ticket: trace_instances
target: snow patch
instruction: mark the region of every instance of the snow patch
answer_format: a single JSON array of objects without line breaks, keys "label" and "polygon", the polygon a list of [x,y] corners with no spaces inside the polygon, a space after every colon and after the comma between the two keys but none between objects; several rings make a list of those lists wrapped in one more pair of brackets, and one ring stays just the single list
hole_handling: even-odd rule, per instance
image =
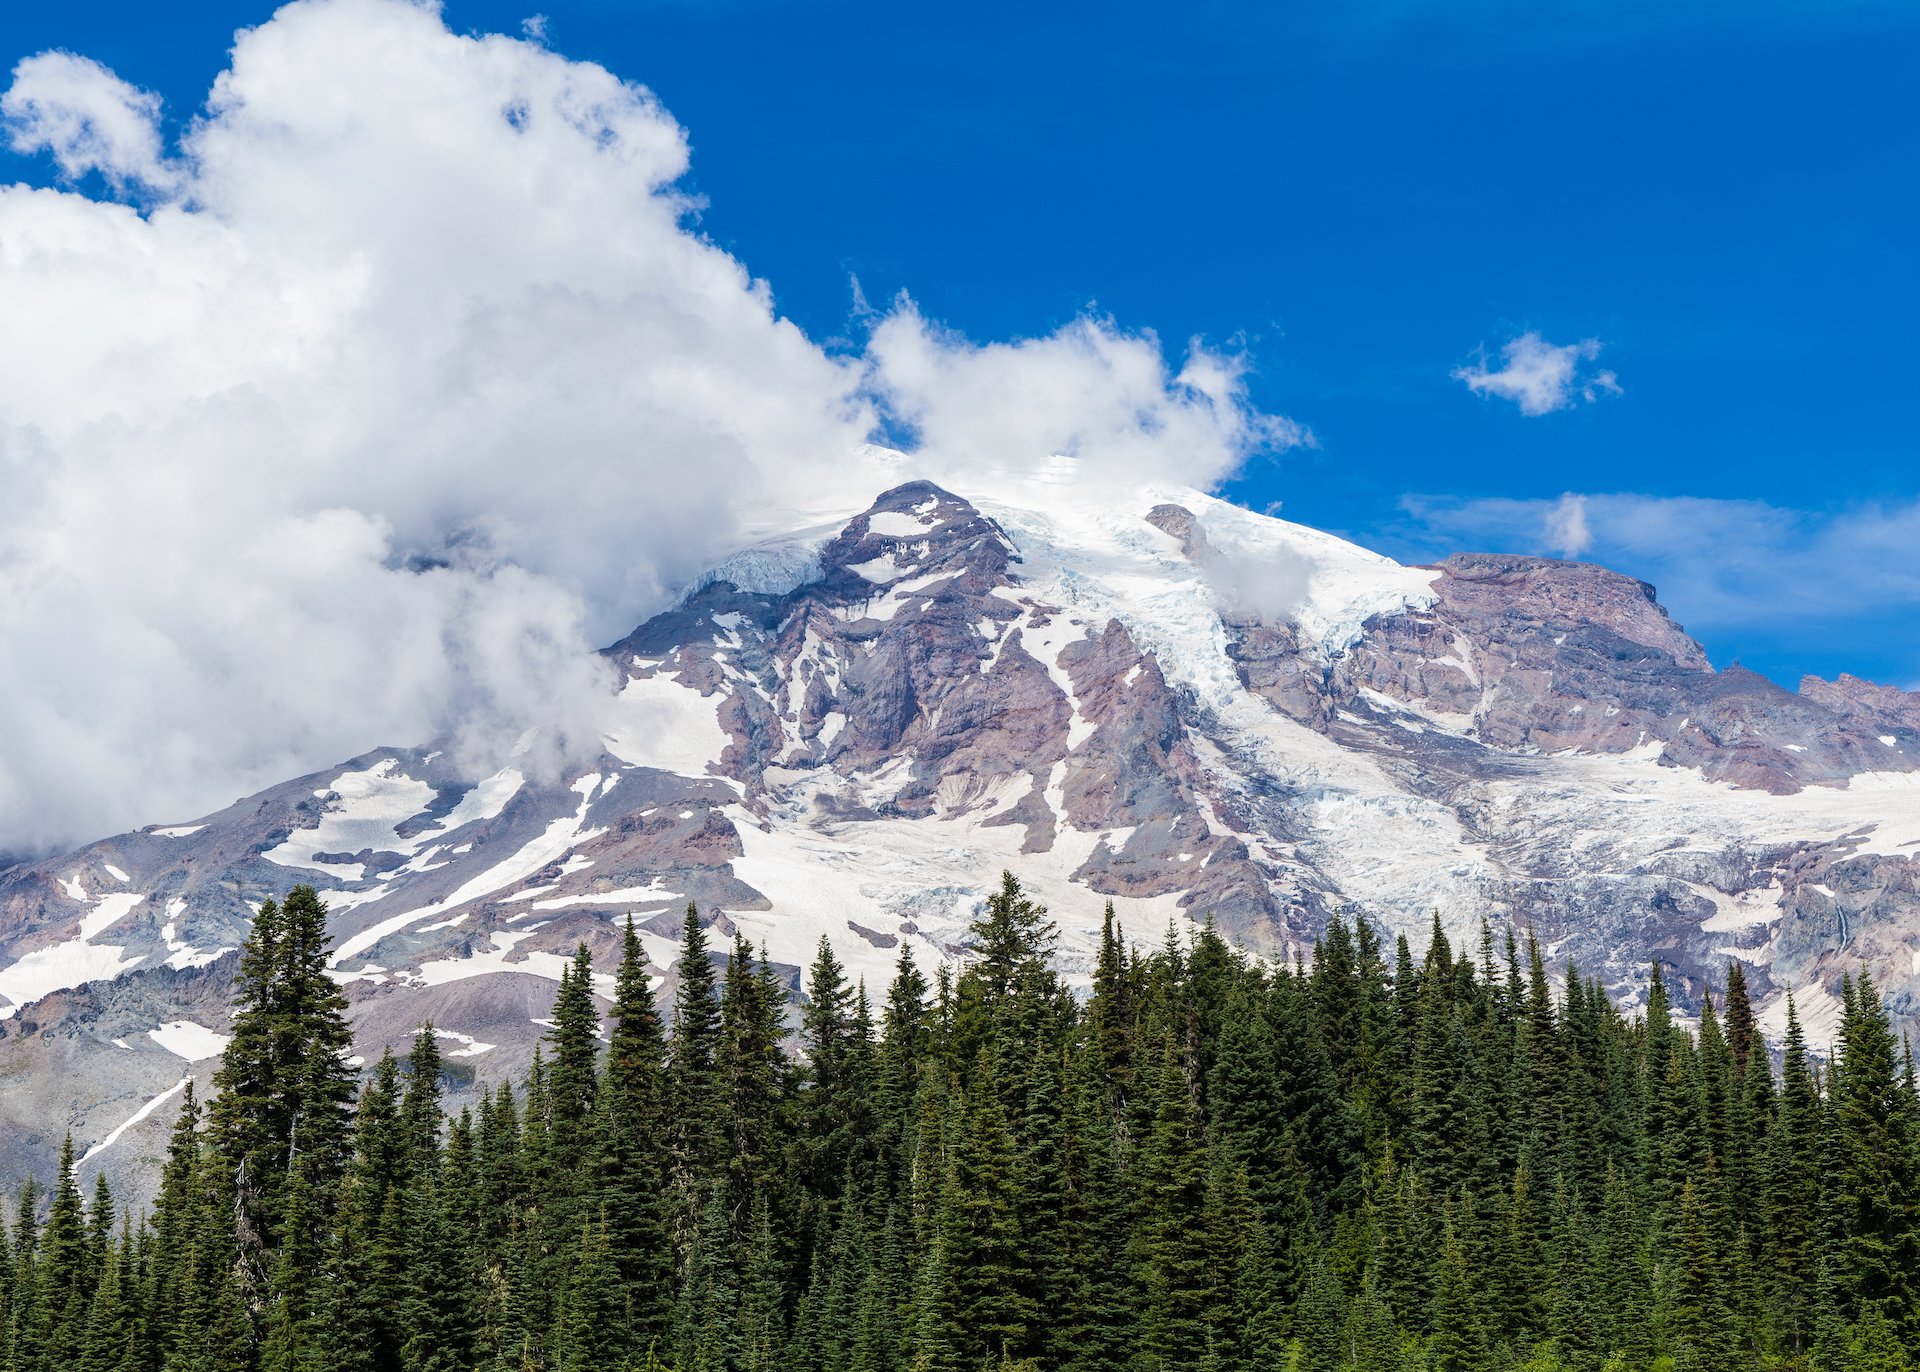
[{"label": "snow patch", "polygon": [[397,827],[433,804],[434,788],[401,772],[397,760],[387,758],[367,770],[342,772],[320,796],[331,796],[315,827],[296,830],[276,847],[261,854],[266,860],[285,867],[317,871],[337,879],[356,882],[365,879],[364,865],[356,862],[332,862],[318,859],[319,853],[351,853],[367,850],[413,853],[413,841],[398,838]]},{"label": "snow patch", "polygon": [[232,949],[226,946],[210,950],[197,949],[179,937],[177,920],[186,903],[182,900],[176,900],[169,905],[170,919],[161,926],[160,935],[169,953],[164,965],[177,969],[188,969],[209,964]]},{"label": "snow patch", "polygon": [[98,1155],[118,1141],[126,1131],[149,1117],[160,1107],[182,1091],[191,1079],[190,1073],[174,1085],[147,1102],[137,1111],[84,1153],[79,1161],[83,1163]]},{"label": "snow patch", "polygon": [[[517,944],[533,936],[534,929],[517,931],[497,931],[490,936],[491,947],[459,957],[434,960],[422,964],[410,978],[416,984],[433,986],[501,972],[524,972],[557,981],[572,964],[572,957],[541,950],[531,950],[516,960],[508,961]],[[596,972],[593,976],[596,989],[605,997],[612,997],[613,977]]]},{"label": "snow patch", "polygon": [[145,896],[139,893],[116,893],[99,897],[81,919],[77,936],[30,952],[0,972],[0,993],[12,1003],[0,1009],[0,1020],[12,1017],[19,1008],[54,992],[101,980],[110,980],[143,962],[143,956],[126,957],[124,946],[94,944],[91,940],[126,916]]},{"label": "snow patch", "polygon": [[643,903],[656,903],[664,899],[678,901],[681,895],[664,888],[657,878],[645,886],[533,900],[531,908],[536,911],[557,909],[580,905],[589,905]]},{"label": "snow patch", "polygon": [[168,1051],[190,1062],[196,1062],[217,1056],[224,1051],[231,1040],[231,1035],[221,1033],[189,1020],[178,1020],[165,1023],[148,1032],[148,1036]]},{"label": "snow patch", "polygon": [[[407,837],[398,835],[398,827],[432,806],[435,788],[402,772],[396,759],[385,759],[367,770],[342,772],[327,789],[314,793],[329,800],[315,827],[296,830],[282,843],[261,855],[277,865],[320,872],[337,880],[357,882],[367,879],[363,863],[322,860],[318,855],[372,851],[390,852],[413,857],[435,840],[466,825],[498,816],[524,783],[524,776],[517,768],[504,768],[479,782],[440,820]],[[378,899],[377,891],[361,898]]]},{"label": "snow patch", "polygon": [[653,767],[689,777],[705,777],[733,741],[717,722],[722,696],[703,697],[698,691],[662,673],[649,677],[632,677],[617,697],[603,741],[608,753],[631,765]]},{"label": "snow patch", "polygon": [[156,828],[147,831],[154,836],[169,838],[185,838],[202,831],[207,827],[204,823],[194,825],[172,826]]},{"label": "snow patch", "polygon": [[911,513],[893,512],[879,512],[868,517],[867,526],[870,533],[879,537],[896,538],[916,538],[924,535],[939,524],[938,519],[924,519]]},{"label": "snow patch", "polygon": [[125,917],[136,906],[146,900],[143,893],[114,893],[99,897],[90,912],[82,917],[80,924],[80,939],[90,942],[97,935],[104,932]]},{"label": "snow patch", "polygon": [[903,571],[891,550],[875,558],[858,564],[848,564],[848,570],[852,571],[871,583],[885,585],[899,579]]},{"label": "snow patch", "polygon": [[436,1038],[450,1040],[458,1043],[463,1046],[444,1055],[453,1058],[473,1057],[493,1050],[497,1045],[480,1041],[472,1036],[455,1031],[443,1029],[436,1026],[434,1032]]},{"label": "snow patch", "polygon": [[582,797],[576,813],[550,821],[545,831],[509,857],[471,879],[442,900],[391,917],[353,935],[337,948],[328,961],[334,968],[398,930],[449,911],[529,877],[579,844],[601,836],[605,829],[583,830],[587,810],[604,777],[596,772],[577,779],[570,789]]}]

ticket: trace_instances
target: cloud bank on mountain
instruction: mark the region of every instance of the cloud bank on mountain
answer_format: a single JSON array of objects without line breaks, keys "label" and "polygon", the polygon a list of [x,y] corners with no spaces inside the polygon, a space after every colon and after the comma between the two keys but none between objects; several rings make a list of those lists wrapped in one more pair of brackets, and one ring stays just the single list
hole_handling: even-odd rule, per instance
[{"label": "cloud bank on mountain", "polygon": [[[1172,360],[1157,338],[1093,316],[1033,339],[976,344],[895,303],[856,351],[829,351],[779,315],[770,286],[699,233],[699,205],[682,190],[689,138],[645,88],[522,39],[452,34],[434,7],[395,0],[300,0],[236,39],[230,63],[176,147],[162,137],[157,101],[85,57],[46,53],[22,60],[0,105],[11,146],[50,155],[63,184],[0,188],[0,506],[0,824],[0,853],[202,812],[266,781],[367,748],[456,732],[478,765],[534,718],[558,717],[586,736],[604,686],[588,647],[618,636],[745,532],[861,506],[881,484],[922,474],[960,485],[1042,479],[1077,489],[1150,478],[1216,485],[1254,451],[1300,441],[1302,432],[1249,404],[1239,358],[1194,345]],[[864,444],[879,435],[908,454],[887,459]]]}]

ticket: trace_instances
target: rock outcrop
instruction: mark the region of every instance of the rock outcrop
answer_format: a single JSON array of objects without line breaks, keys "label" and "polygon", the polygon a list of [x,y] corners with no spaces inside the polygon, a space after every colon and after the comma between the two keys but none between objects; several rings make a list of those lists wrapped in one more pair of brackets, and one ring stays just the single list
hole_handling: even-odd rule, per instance
[{"label": "rock outcrop", "polygon": [[310,880],[332,904],[336,966],[368,1058],[434,1021],[459,1092],[522,1070],[542,1030],[558,968],[583,942],[606,974],[631,916],[670,998],[680,914],[692,899],[726,939],[740,932],[795,981],[823,935],[876,987],[905,947],[924,963],[964,956],[968,920],[1003,866],[1019,871],[1054,910],[1068,974],[1084,973],[1106,901],[1137,940],[1201,919],[1261,955],[1302,953],[1335,911],[1421,944],[1434,911],[1459,935],[1514,923],[1632,998],[1657,958],[1690,1008],[1740,957],[1775,1029],[1791,986],[1818,1042],[1843,972],[1869,970],[1909,1022],[1920,1012],[1914,948],[1920,925],[1920,697],[1846,677],[1789,692],[1738,667],[1717,672],[1644,584],[1589,564],[1478,554],[1408,569],[1336,539],[1182,491],[1143,491],[1102,509],[1044,510],[980,501],[914,482],[820,535],[744,550],[696,581],[680,601],[604,651],[622,681],[596,755],[548,764],[537,740],[481,778],[433,748],[381,749],[187,822],[150,828],[0,873],[0,1157],[45,1168],[66,1130],[137,1193],[184,1076],[206,1075],[220,1047],[235,953],[258,902]]}]

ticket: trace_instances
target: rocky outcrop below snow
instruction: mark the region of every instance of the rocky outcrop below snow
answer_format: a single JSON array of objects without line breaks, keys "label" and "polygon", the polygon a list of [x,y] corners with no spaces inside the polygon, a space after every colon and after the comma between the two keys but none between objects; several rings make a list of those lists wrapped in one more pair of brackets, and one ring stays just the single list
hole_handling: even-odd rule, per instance
[{"label": "rocky outcrop below snow", "polygon": [[681,910],[695,900],[725,940],[741,933],[795,980],[823,934],[869,982],[883,981],[903,945],[927,963],[964,956],[966,924],[1003,866],[1019,871],[1054,910],[1068,972],[1085,970],[1106,899],[1136,939],[1204,918],[1260,954],[1301,952],[1336,909],[1421,944],[1433,912],[1468,939],[1484,920],[1523,925],[1631,998],[1657,957],[1688,1005],[1739,957],[1776,1027],[1790,987],[1819,1039],[1841,974],[1867,967],[1910,1021],[1920,992],[1920,698],[1846,677],[1789,692],[1737,667],[1717,672],[1644,584],[1589,564],[1474,554],[1412,569],[1325,535],[1184,491],[1138,491],[1092,509],[978,501],[917,482],[894,489],[837,527],[801,532],[728,558],[605,654],[620,679],[596,754],[553,763],[537,736],[478,778],[432,748],[378,750],[184,823],[160,825],[0,874],[0,1157],[44,1169],[66,1131],[133,1185],[162,1141],[183,1077],[207,1073],[223,1039],[230,975],[253,908],[300,880],[317,885],[332,906],[336,964],[365,1056],[401,1047],[425,1019],[442,1032],[455,1095],[525,1069],[564,960],[583,942],[606,973],[630,916],[669,997]]}]

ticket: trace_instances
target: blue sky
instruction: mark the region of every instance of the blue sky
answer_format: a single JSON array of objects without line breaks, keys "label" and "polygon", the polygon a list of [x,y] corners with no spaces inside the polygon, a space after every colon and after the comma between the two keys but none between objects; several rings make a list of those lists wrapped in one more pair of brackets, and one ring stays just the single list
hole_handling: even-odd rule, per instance
[{"label": "blue sky", "polygon": [[[818,340],[859,335],[853,281],[870,303],[909,290],[923,312],[979,340],[1041,335],[1091,309],[1182,349],[1190,336],[1247,351],[1255,403],[1310,427],[1318,445],[1254,459],[1228,494],[1417,561],[1465,547],[1578,552],[1649,580],[1720,664],[1737,657],[1789,684],[1808,671],[1920,686],[1920,427],[1914,416],[1920,184],[1915,175],[1920,10],[1894,4],[1599,4],[1437,3],[1102,5],[543,2],[547,43],[651,86],[689,134],[703,231],[772,285],[779,308]],[[266,19],[266,4],[129,5],[73,0],[0,18],[0,57],[73,49],[162,96],[176,122],[199,107],[237,26]],[[1531,332],[1549,346],[1593,344],[1545,414],[1461,379]],[[454,29],[519,32],[532,3],[448,0]],[[0,154],[0,177],[52,184],[46,160]]]}]

